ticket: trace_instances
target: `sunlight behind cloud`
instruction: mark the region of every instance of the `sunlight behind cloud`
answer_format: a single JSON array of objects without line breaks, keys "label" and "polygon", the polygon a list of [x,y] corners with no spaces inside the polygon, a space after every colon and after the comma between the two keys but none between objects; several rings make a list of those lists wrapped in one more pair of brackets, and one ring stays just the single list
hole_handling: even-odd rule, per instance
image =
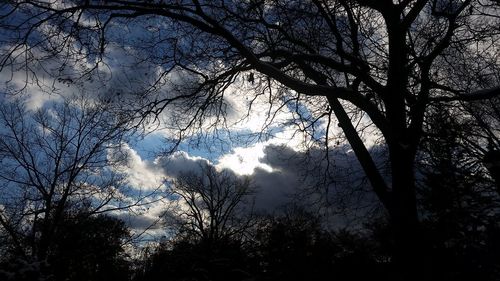
[{"label": "sunlight behind cloud", "polygon": [[261,163],[260,159],[266,155],[263,150],[265,146],[265,143],[259,143],[255,145],[250,147],[239,147],[234,149],[232,153],[224,155],[219,159],[219,164],[216,166],[220,169],[226,168],[231,170],[240,175],[248,175],[253,174],[255,168],[260,168],[269,172],[273,171],[272,167],[266,164]]}]

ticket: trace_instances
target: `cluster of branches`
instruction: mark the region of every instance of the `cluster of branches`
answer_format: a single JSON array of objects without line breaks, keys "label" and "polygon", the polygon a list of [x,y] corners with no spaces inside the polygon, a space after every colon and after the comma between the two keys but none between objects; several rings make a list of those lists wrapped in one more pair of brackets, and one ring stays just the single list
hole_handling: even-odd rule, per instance
[{"label": "cluster of branches", "polygon": [[0,109],[0,161],[2,165],[0,172],[0,229],[2,244],[1,251],[4,258],[14,257],[21,258],[26,261],[43,263],[57,251],[61,230],[65,228],[72,213],[79,213],[80,220],[84,221],[84,217],[94,217],[101,213],[114,210],[125,209],[143,204],[143,197],[131,200],[125,192],[126,184],[122,175],[112,168],[124,160],[117,157],[110,157],[110,153],[117,150],[130,133],[131,126],[129,122],[111,112],[107,105],[91,99],[80,97],[53,104],[47,104],[41,108],[29,111],[22,100],[5,100]]},{"label": "cluster of branches", "polygon": [[217,171],[215,167],[205,164],[201,169],[201,175],[194,172],[183,173],[173,180],[169,193],[173,201],[173,206],[169,206],[165,214],[167,218],[167,225],[173,225],[177,227],[177,231],[183,235],[207,244],[214,243],[236,237],[243,236],[251,224],[252,212],[251,196],[255,190],[251,183],[249,178],[240,179],[228,171]]}]

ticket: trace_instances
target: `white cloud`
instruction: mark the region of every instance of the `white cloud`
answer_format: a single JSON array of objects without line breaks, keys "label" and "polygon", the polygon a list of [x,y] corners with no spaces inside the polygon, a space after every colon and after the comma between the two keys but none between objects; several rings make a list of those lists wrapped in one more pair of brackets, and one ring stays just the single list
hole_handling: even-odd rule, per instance
[{"label": "white cloud", "polygon": [[125,156],[125,163],[123,163],[117,168],[119,172],[124,174],[129,185],[135,189],[148,190],[152,190],[157,188],[162,185],[165,175],[162,169],[153,161],[143,160],[137,152],[127,144],[123,144],[121,148],[118,150],[109,151],[109,157],[117,159],[118,157]]},{"label": "white cloud", "polygon": [[240,147],[233,149],[232,153],[226,154],[221,156],[218,160],[217,168],[222,169],[229,169],[233,171],[239,175],[249,175],[253,174],[255,169],[259,168],[268,172],[272,172],[273,168],[268,165],[261,162],[261,158],[265,156],[264,151],[265,143],[259,143],[249,147]]},{"label": "white cloud", "polygon": [[[143,205],[109,212],[109,214],[124,221],[130,229],[132,234],[136,239],[144,241],[151,239],[155,240],[163,236],[167,235],[168,230],[161,222],[168,200],[159,195],[146,198]],[[130,200],[135,200],[135,198],[130,198]]]},{"label": "white cloud", "polygon": [[[291,116],[290,111],[286,106],[280,107],[282,102],[274,97],[269,93],[263,90],[260,92],[247,82],[240,78],[228,87],[224,96],[225,102],[229,105],[228,110],[227,122],[230,128],[235,131],[242,130],[253,132],[261,132],[272,122],[272,124],[284,124]],[[271,93],[278,91],[275,88]]]}]

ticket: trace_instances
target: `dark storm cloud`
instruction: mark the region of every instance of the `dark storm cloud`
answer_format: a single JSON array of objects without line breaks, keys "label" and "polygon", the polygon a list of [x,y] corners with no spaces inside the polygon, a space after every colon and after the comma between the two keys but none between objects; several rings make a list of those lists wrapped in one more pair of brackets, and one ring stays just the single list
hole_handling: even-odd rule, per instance
[{"label": "dark storm cloud", "polygon": [[[279,211],[284,206],[292,203],[316,210],[320,208],[338,216],[333,219],[333,224],[340,225],[345,225],[347,221],[362,217],[372,209],[379,206],[375,197],[353,152],[346,146],[331,148],[327,157],[326,152],[321,149],[311,149],[307,151],[297,151],[289,147],[281,145],[266,145],[263,150],[264,154],[260,159],[261,163],[270,166],[272,170],[259,167],[254,168],[254,173],[250,176],[253,185],[256,189],[253,202],[255,211],[262,213],[273,213]],[[146,160],[147,164],[143,167],[159,172],[169,178],[174,179],[184,173],[193,173],[201,175],[206,166],[217,166],[203,157],[194,157],[185,152],[180,151],[169,156],[157,158],[154,162]],[[146,227],[165,209],[166,205],[153,206],[154,214],[147,213],[145,217],[128,220],[133,228],[140,229]],[[374,148],[372,153],[381,165],[383,161],[384,150],[380,148]],[[232,177],[244,177],[227,167],[223,172]]]},{"label": "dark storm cloud", "polygon": [[123,221],[132,229],[138,230],[142,230],[151,228],[155,229],[159,227],[157,223],[157,217],[149,216],[142,216],[132,215],[128,212],[122,212],[118,213],[112,213],[113,216]]},{"label": "dark storm cloud", "polygon": [[[330,150],[327,157],[326,152],[321,149],[312,149],[305,152],[297,151],[287,146],[269,145],[264,148],[264,156],[260,159],[262,163],[271,167],[272,171],[257,167],[251,176],[252,182],[256,188],[255,199],[255,207],[257,211],[272,212],[285,204],[292,202],[305,205],[319,202],[328,204],[339,211],[360,206],[367,206],[374,204],[374,198],[363,172],[353,152],[346,146],[339,146]],[[205,165],[215,165],[204,158],[190,156],[185,152],[177,152],[170,156],[158,159],[156,163],[168,178],[177,178],[181,173],[192,172],[200,175]],[[379,162],[383,164],[383,149],[373,152]],[[226,168],[225,172],[234,177],[241,177],[231,170]]]},{"label": "dark storm cloud", "polygon": [[209,161],[203,158],[199,157],[194,157],[190,156],[185,152],[181,151],[175,153],[168,157],[163,157],[158,160],[158,165],[162,168],[164,172],[168,177],[175,178],[184,173],[192,172],[196,174],[202,174],[202,169],[207,165],[212,165]]},{"label": "dark storm cloud", "polygon": [[[262,159],[263,163],[273,167],[272,172],[257,168],[252,176],[255,183],[259,188],[256,200],[257,209],[272,211],[286,203],[293,202],[300,205],[309,206],[315,203],[326,204],[336,213],[352,213],[357,209],[362,210],[376,205],[376,201],[367,182],[364,174],[353,152],[346,146],[339,146],[330,150],[327,158],[325,150],[319,149],[312,149],[306,152],[295,151],[289,147],[270,145],[264,149],[265,155]],[[383,164],[383,150],[372,151],[378,160]]]}]

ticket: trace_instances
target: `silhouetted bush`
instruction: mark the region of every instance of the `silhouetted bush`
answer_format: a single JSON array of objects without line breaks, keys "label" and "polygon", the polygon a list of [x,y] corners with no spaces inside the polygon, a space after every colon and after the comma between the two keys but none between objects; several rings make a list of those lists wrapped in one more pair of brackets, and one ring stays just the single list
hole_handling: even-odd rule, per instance
[{"label": "silhouetted bush", "polygon": [[241,242],[228,240],[222,241],[192,241],[182,240],[163,244],[150,256],[148,257],[142,273],[136,278],[139,280],[149,280],[153,281],[158,280],[226,280],[244,280],[250,277],[249,266],[249,259],[242,248]]},{"label": "silhouetted bush", "polygon": [[360,280],[368,277],[373,278],[381,277],[381,269],[384,265],[378,262],[376,256],[378,252],[376,244],[366,236],[345,230],[329,231],[322,226],[318,217],[311,213],[301,210],[294,210],[290,213],[269,219],[264,227],[259,230],[257,237],[259,248],[259,259],[262,266],[258,279],[267,280]]},{"label": "silhouetted bush", "polygon": [[41,262],[31,256],[17,256],[13,253],[0,260],[0,280],[25,281],[90,281],[113,280],[128,280],[131,272],[123,246],[124,241],[128,236],[128,230],[123,221],[112,217],[103,215],[91,216],[84,212],[78,212],[74,214],[66,214],[57,228],[47,259]]},{"label": "silhouetted bush", "polygon": [[75,281],[127,280],[130,274],[127,259],[123,246],[124,240],[128,238],[128,230],[123,221],[112,217],[103,215],[95,216],[88,216],[84,213],[80,213],[75,215],[65,217],[56,234],[56,244],[53,251],[49,256],[48,261],[53,271],[56,280]]}]

